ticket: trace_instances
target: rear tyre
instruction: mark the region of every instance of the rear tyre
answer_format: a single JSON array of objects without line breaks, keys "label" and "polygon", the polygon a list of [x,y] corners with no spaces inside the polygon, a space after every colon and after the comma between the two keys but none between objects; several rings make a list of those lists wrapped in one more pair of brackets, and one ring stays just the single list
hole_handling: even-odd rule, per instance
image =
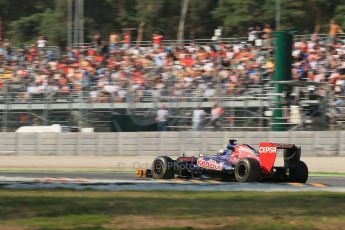
[{"label": "rear tyre", "polygon": [[306,183],[308,179],[308,168],[306,164],[302,161],[300,161],[293,167],[289,168],[289,178],[290,182]]},{"label": "rear tyre", "polygon": [[170,158],[165,156],[161,156],[154,159],[152,166],[152,177],[156,179],[170,179],[174,178],[175,173],[174,166],[174,161]]},{"label": "rear tyre", "polygon": [[256,160],[252,158],[243,158],[238,161],[235,168],[235,175],[236,181],[241,182],[256,182],[260,180],[261,174],[261,168],[260,163]]}]

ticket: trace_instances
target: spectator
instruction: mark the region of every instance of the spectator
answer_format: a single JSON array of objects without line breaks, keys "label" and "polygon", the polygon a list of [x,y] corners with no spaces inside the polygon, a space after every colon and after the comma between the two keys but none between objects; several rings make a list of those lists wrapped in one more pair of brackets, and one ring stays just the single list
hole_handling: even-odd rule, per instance
[{"label": "spectator", "polygon": [[264,47],[267,48],[271,47],[272,34],[272,30],[270,26],[271,25],[266,24],[264,27],[264,28],[262,32],[262,37],[264,40]]},{"label": "spectator", "polygon": [[337,114],[342,114],[343,112],[341,108],[342,106],[343,108],[344,101],[340,98],[335,98],[333,102],[334,110],[333,112]]},{"label": "spectator", "polygon": [[124,32],[123,37],[123,47],[124,49],[128,49],[130,46],[131,40],[131,36],[129,32]]},{"label": "spectator", "polygon": [[46,47],[47,43],[47,41],[45,37],[43,36],[39,36],[39,37],[36,43],[36,47],[40,50],[40,49],[44,49]]},{"label": "spectator", "polygon": [[102,46],[102,37],[100,32],[98,32],[93,36],[92,41],[93,39],[93,43],[97,51],[97,52],[101,52]]},{"label": "spectator", "polygon": [[262,45],[262,40],[261,35],[262,37],[262,32],[260,28],[261,27],[256,27],[255,30],[256,34],[255,38],[256,36],[255,45],[257,47],[262,47],[263,43]]},{"label": "spectator", "polygon": [[3,46],[3,42],[1,40],[0,43],[0,61],[2,61],[4,56],[7,56],[4,54],[6,54],[5,50]]},{"label": "spectator", "polygon": [[32,119],[32,121],[31,125],[34,126],[40,126],[41,124],[41,122],[39,118],[35,117]]},{"label": "spectator", "polygon": [[235,126],[235,117],[231,115],[227,118],[229,125],[230,128],[234,128]]},{"label": "spectator", "polygon": [[119,37],[117,33],[111,33],[109,37],[109,50],[110,52],[114,52],[118,47],[118,43]]},{"label": "spectator", "polygon": [[2,44],[3,52],[3,56],[5,56],[8,61],[12,61],[12,48],[10,40],[6,39],[5,38]]},{"label": "spectator", "polygon": [[203,119],[206,113],[205,112],[200,106],[197,106],[193,112],[193,131],[198,131],[200,130]]},{"label": "spectator", "polygon": [[211,112],[211,121],[214,128],[214,131],[219,131],[221,126],[221,116],[223,115],[224,111],[223,109],[218,106],[218,104],[215,104],[212,109]]},{"label": "spectator", "polygon": [[161,105],[160,109],[157,112],[156,116],[156,120],[158,124],[158,131],[167,131],[167,121],[169,114],[168,110],[166,109],[165,105]]},{"label": "spectator", "polygon": [[339,26],[336,22],[335,20],[331,20],[329,26],[329,34],[328,32],[329,38],[329,44],[335,44],[336,40],[336,35],[341,31]]},{"label": "spectator", "polygon": [[208,101],[208,100],[216,95],[216,91],[212,85],[212,83],[208,83],[207,87],[204,92],[204,96],[206,101]]},{"label": "spectator", "polygon": [[28,123],[29,120],[28,113],[20,113],[19,116],[19,123],[21,126],[26,125],[28,125],[29,121]]},{"label": "spectator", "polygon": [[[239,96],[245,93],[251,93],[248,89],[254,84],[261,84],[271,81],[274,70],[273,53],[271,49],[240,43],[219,43],[217,53],[211,44],[200,44],[194,43],[178,46],[161,46],[159,50],[152,47],[132,47],[128,49],[116,49],[112,52],[100,53],[94,46],[86,46],[82,49],[76,48],[69,48],[67,52],[58,57],[56,52],[48,50],[44,53],[40,53],[35,45],[25,49],[13,49],[8,42],[4,42],[2,49],[2,68],[3,74],[11,73],[11,79],[7,81],[10,88],[17,87],[18,92],[14,93],[14,97],[21,101],[27,100],[29,96],[34,97],[48,93],[51,97],[66,100],[82,89],[86,91],[93,90],[89,95],[89,100],[95,102],[124,102],[133,97],[135,101],[168,100],[172,97],[178,101],[191,101],[194,96],[202,97],[206,100],[212,101],[217,94],[218,82],[214,77],[219,66],[219,82],[222,95]],[[339,76],[337,70],[343,65],[345,52],[344,42],[340,40],[331,46],[325,46],[321,37],[313,35],[310,39],[294,41],[293,54],[293,79],[298,80],[317,82],[329,82],[335,91],[343,92],[343,81],[338,80]],[[221,59],[217,67],[217,55]],[[84,57],[82,61],[78,60],[81,55]],[[95,39],[100,46],[99,40]]]},{"label": "spectator", "polygon": [[161,43],[161,41],[163,38],[164,37],[157,32],[156,32],[152,34],[152,40],[153,48],[156,50],[160,47]]},{"label": "spectator", "polygon": [[252,27],[249,27],[248,30],[248,39],[249,45],[250,43],[253,47],[255,44],[256,39],[257,41],[257,34],[256,30]]}]

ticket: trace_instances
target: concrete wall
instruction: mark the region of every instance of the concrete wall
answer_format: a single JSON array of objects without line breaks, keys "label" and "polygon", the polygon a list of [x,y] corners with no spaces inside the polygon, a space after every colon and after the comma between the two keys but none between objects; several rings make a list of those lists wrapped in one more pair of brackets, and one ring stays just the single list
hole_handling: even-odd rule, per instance
[{"label": "concrete wall", "polygon": [[154,132],[120,133],[0,133],[0,155],[47,156],[125,156],[141,155],[143,156],[158,155],[178,155],[184,152],[187,154],[208,153],[214,153],[221,148],[225,148],[229,138],[233,138],[238,139],[239,143],[247,143],[256,147],[262,141],[267,141],[283,143],[293,143],[302,147],[302,152],[303,156],[345,156],[345,131],[327,131],[321,132],[300,131],[296,132]]}]

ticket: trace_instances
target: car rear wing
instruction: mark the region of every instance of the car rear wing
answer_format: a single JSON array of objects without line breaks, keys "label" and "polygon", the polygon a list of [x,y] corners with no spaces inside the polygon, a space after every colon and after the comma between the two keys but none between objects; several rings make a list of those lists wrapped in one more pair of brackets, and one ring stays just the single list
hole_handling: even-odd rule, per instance
[{"label": "car rear wing", "polygon": [[277,149],[292,149],[297,147],[293,144],[286,144],[278,143],[274,143],[272,144],[276,145]]},{"label": "car rear wing", "polygon": [[300,160],[301,152],[301,147],[297,147],[296,145],[292,144],[273,143],[267,142],[261,142],[259,145],[259,155],[260,163],[265,174],[269,173],[272,169],[274,165],[276,158],[278,148],[279,149],[283,149],[284,165],[286,167],[292,167]]}]

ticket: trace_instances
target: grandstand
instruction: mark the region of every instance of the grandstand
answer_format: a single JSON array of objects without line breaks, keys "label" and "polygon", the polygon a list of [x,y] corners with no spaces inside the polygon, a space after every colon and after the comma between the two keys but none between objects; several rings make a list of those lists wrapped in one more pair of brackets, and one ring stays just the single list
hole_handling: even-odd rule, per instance
[{"label": "grandstand", "polygon": [[[83,127],[94,127],[96,131],[122,131],[115,118],[120,115],[130,117],[134,125],[155,127],[155,114],[160,104],[165,104],[170,110],[169,123],[170,130],[190,130],[192,126],[192,112],[198,104],[210,115],[212,105],[217,104],[225,110],[221,118],[223,130],[264,130],[271,129],[272,124],[271,114],[275,107],[273,97],[283,97],[285,122],[287,129],[335,129],[345,125],[344,95],[345,89],[344,77],[345,34],[339,34],[336,44],[329,44],[326,35],[303,35],[295,36],[293,52],[293,81],[285,83],[286,93],[277,95],[273,89],[274,64],[273,60],[274,50],[272,46],[264,47],[250,44],[246,38],[223,38],[217,41],[209,40],[202,40],[185,41],[181,44],[174,41],[163,40],[158,49],[154,48],[151,42],[142,42],[140,47],[134,46],[125,49],[119,42],[116,49],[109,49],[105,41],[101,48],[94,44],[75,44],[64,52],[57,47],[39,48],[32,46],[21,49],[7,46],[1,57],[0,102],[0,114],[2,131],[11,131],[23,125],[38,123],[45,125],[56,124]],[[203,122],[202,130],[210,130],[214,128],[207,115]]]}]

